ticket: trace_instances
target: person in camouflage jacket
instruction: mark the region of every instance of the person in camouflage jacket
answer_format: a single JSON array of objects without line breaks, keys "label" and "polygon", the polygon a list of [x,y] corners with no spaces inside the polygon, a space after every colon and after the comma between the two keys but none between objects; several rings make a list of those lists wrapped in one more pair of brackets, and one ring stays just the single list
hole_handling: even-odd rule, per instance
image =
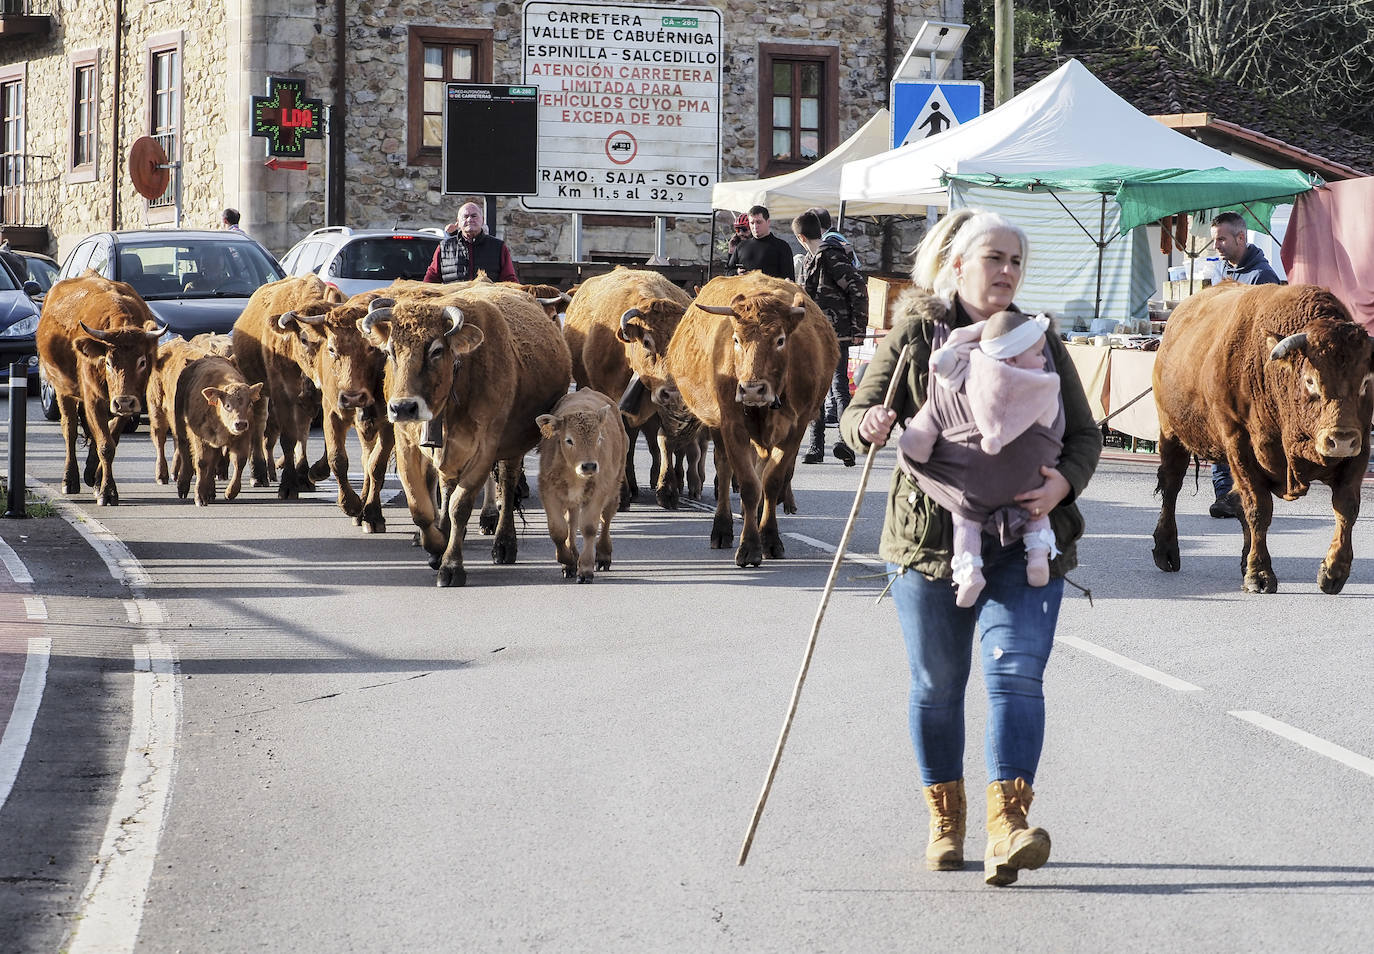
[{"label": "person in camouflage jacket", "polygon": [[[807,253],[799,283],[827,317],[840,343],[840,356],[832,379],[829,400],[834,402],[837,417],[850,405],[848,362],[849,347],[862,332],[868,308],[867,284],[864,278],[854,265],[851,254],[840,239],[831,235],[824,238],[820,221],[814,213],[807,211],[793,220],[793,232]],[[803,458],[803,463],[821,463],[824,459],[825,437],[825,415],[823,409],[811,426],[810,446]],[[842,439],[834,445],[833,454],[847,466],[855,464],[855,455],[850,446]]]}]

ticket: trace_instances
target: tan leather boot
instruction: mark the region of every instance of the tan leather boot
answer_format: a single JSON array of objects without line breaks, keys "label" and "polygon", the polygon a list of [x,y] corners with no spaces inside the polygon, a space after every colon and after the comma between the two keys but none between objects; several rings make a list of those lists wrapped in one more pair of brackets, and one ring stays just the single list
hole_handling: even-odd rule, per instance
[{"label": "tan leather boot", "polygon": [[993,781],[987,789],[987,820],[988,840],[984,863],[986,884],[1001,886],[1016,882],[1019,869],[1037,869],[1048,860],[1051,846],[1050,837],[1044,829],[1028,827],[1026,815],[1033,798],[1033,791],[1025,779],[1018,777],[1014,779]]},{"label": "tan leather boot", "polygon": [[924,792],[930,812],[929,833],[929,843],[926,852],[927,869],[937,871],[962,869],[964,862],[964,841],[966,829],[966,805],[964,779],[959,779],[925,787]]}]

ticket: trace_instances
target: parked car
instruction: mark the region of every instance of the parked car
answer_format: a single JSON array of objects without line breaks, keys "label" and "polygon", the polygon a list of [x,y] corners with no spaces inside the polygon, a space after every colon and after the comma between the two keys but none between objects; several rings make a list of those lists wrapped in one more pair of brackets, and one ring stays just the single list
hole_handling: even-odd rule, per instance
[{"label": "parked car", "polygon": [[386,286],[397,278],[421,280],[444,233],[436,228],[381,230],[358,230],[337,226],[314,230],[289,250],[281,261],[288,274],[298,276],[314,273],[348,296]]},{"label": "parked car", "polygon": [[7,263],[0,259],[0,382],[8,382],[10,364],[22,362],[27,365],[31,388],[37,383],[37,362],[35,338],[40,306],[35,300],[42,295],[41,285],[33,280],[22,280],[14,274]]},{"label": "parked car", "polygon": [[[228,333],[257,287],[286,276],[275,257],[248,235],[234,231],[158,230],[100,232],[81,240],[64,261],[58,279],[74,278],[89,268],[108,278],[129,283],[144,299],[155,317],[169,328],[164,340],[179,335],[188,339],[203,332]],[[39,391],[45,418],[56,421],[60,414],[51,388],[43,383]]]}]

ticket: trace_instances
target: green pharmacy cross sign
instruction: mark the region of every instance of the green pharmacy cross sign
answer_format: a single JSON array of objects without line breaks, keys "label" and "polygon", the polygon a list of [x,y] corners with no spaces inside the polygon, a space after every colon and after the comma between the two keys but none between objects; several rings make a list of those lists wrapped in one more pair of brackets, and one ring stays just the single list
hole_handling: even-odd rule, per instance
[{"label": "green pharmacy cross sign", "polygon": [[251,96],[252,135],[267,137],[268,156],[272,157],[303,158],[305,151],[305,139],[321,139],[323,135],[323,104],[321,100],[305,98],[305,81],[273,77],[268,77],[268,96]]}]

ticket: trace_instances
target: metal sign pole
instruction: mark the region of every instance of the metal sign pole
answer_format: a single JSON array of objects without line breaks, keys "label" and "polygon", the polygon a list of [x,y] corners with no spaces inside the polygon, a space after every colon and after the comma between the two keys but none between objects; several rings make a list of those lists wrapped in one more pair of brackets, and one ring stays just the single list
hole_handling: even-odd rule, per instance
[{"label": "metal sign pole", "polygon": [[9,461],[7,499],[7,509],[4,516],[8,518],[27,518],[24,480],[25,468],[26,413],[27,405],[27,367],[22,361],[10,364],[9,395],[10,414],[8,438],[8,455]]}]

